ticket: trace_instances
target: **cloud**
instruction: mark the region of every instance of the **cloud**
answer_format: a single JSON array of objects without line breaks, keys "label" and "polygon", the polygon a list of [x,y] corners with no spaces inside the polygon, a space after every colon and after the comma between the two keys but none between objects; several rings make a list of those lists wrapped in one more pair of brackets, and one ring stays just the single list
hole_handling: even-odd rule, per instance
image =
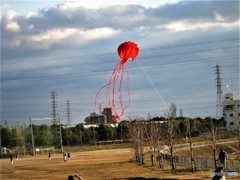
[{"label": "cloud", "polygon": [[20,27],[18,23],[14,22],[8,22],[10,23],[6,24],[5,29],[6,31],[15,32],[19,32],[20,31]]},{"label": "cloud", "polygon": [[83,44],[88,43],[91,41],[104,38],[108,38],[112,36],[117,32],[112,29],[108,28],[100,28],[85,30],[83,30],[75,28],[59,28],[55,29],[51,29],[46,32],[44,32],[40,34],[34,35],[29,37],[29,41],[31,41],[31,43],[36,43],[38,48],[48,49],[54,44],[66,42],[64,41],[67,40],[68,44],[74,45],[79,45]]},{"label": "cloud", "polygon": [[206,21],[211,22],[212,11],[216,17],[214,18],[223,21],[224,14],[228,13],[229,19],[230,21],[234,21],[239,18],[236,15],[236,8],[237,2],[224,3],[210,2],[185,2],[185,1],[173,4],[167,4],[156,7],[147,7],[140,5],[118,5],[106,6],[96,9],[88,8],[81,6],[75,1],[71,2],[67,2],[48,9],[42,9],[37,13],[32,12],[25,15],[19,15],[18,20],[19,21],[26,25],[34,23],[36,27],[41,29],[57,27],[61,28],[64,27],[86,28],[87,29],[91,28],[108,27],[119,29],[126,29],[144,26],[151,26],[168,23],[172,21],[182,20],[189,21],[193,20],[199,22]]},{"label": "cloud", "polygon": [[159,28],[164,28],[173,31],[185,31],[202,30],[206,30],[210,28],[217,28],[217,27],[221,28],[225,28],[233,26],[238,26],[236,25],[240,22],[238,21],[228,24],[224,24],[219,22],[225,22],[223,21],[212,23],[208,22],[204,23],[190,23],[183,21],[175,21],[177,22],[172,22],[163,26],[159,26]]},{"label": "cloud", "polygon": [[[65,51],[68,49],[80,49],[83,47],[90,47],[92,42],[100,46],[104,42],[104,46],[107,46],[106,42],[112,39],[119,39],[119,41],[123,41],[127,39],[137,39],[142,46],[149,46],[161,43],[161,44],[177,41],[175,40],[186,35],[182,34],[178,37],[172,34],[176,32],[182,33],[187,32],[193,33],[212,29],[221,30],[234,27],[238,29],[239,23],[238,11],[237,7],[238,3],[232,1],[227,3],[223,2],[206,2],[196,1],[198,2],[186,1],[169,4],[164,4],[160,6],[149,7],[141,5],[121,5],[103,6],[96,8],[84,7],[74,1],[57,5],[47,9],[42,9],[37,12],[30,12],[23,14],[19,14],[14,11],[9,11],[2,16],[2,60],[30,56],[43,53],[47,50],[53,51],[60,48]],[[164,37],[159,41],[159,37]],[[145,43],[147,38],[149,43]],[[107,45],[111,46],[112,43]]]},{"label": "cloud", "polygon": [[221,15],[218,13],[216,12],[218,11],[214,11],[214,16],[216,21],[221,22],[225,22],[225,18]]},{"label": "cloud", "polygon": [[71,1],[67,1],[61,4],[59,4],[59,7],[62,9],[75,9],[78,7],[82,7],[90,9],[97,9],[102,8],[107,6],[118,5],[125,5],[136,4],[140,4],[145,7],[156,7],[160,5],[163,5],[167,3],[175,3],[179,0],[160,0],[162,1],[151,0],[145,1],[147,0],[130,0],[132,1],[126,0],[106,0],[102,1],[96,0],[87,1],[83,0],[69,0]]},{"label": "cloud", "polygon": [[4,30],[11,32],[12,32],[16,33],[20,31],[20,26],[17,22],[17,13],[14,11],[8,11],[4,16],[2,20],[5,23]]}]

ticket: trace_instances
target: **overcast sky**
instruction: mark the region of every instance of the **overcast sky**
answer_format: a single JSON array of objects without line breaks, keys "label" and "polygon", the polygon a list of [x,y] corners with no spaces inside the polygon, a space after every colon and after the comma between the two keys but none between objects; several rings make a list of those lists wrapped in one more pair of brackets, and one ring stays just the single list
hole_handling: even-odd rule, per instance
[{"label": "overcast sky", "polygon": [[[117,53],[118,46],[124,41],[132,41],[138,44],[140,48],[139,54],[135,61],[125,62],[129,73],[131,102],[123,119],[130,115],[147,117],[148,113],[152,116],[162,116],[172,102],[177,104],[178,116],[181,108],[184,116],[216,117],[216,108],[217,96],[215,66],[219,64],[221,68],[222,87],[223,93],[233,92],[237,100],[239,97],[239,1],[173,1],[145,0],[134,1],[112,0],[100,1],[96,0],[82,1],[62,1],[58,0],[46,1],[36,1],[2,0],[1,9],[1,124],[29,123],[29,118],[51,117],[51,92],[55,91],[57,95],[57,109],[63,123],[67,123],[67,110],[66,101],[70,100],[71,118],[72,124],[84,122],[84,118],[94,111],[94,102],[95,96],[99,89],[108,82],[113,68],[120,59]],[[106,107],[105,95],[98,100],[102,107]],[[122,89],[125,96],[127,89]]]}]

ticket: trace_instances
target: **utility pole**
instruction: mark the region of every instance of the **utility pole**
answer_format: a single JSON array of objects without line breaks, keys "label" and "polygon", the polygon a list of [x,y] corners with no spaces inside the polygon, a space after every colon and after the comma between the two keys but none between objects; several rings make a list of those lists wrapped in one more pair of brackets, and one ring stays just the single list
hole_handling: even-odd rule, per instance
[{"label": "utility pole", "polygon": [[68,125],[66,129],[67,135],[67,141],[69,147],[68,131],[68,128],[71,127],[71,113],[70,106],[70,102],[71,101],[67,100],[67,113]]},{"label": "utility pole", "polygon": [[33,130],[32,123],[32,118],[30,118],[31,134],[32,140],[32,148],[33,156],[35,156],[35,148],[34,145],[35,147],[34,140]]},{"label": "utility pole", "polygon": [[58,115],[57,118],[59,123],[59,127],[60,141],[61,153],[63,153],[63,147],[62,138],[62,134],[61,125],[60,118]]},{"label": "utility pole", "polygon": [[221,72],[220,66],[218,64],[214,67],[217,69],[215,69],[217,77],[216,80],[217,94],[217,98],[216,113],[216,119],[220,119],[223,115],[223,96],[222,92],[223,94],[222,89],[222,80],[220,76]]}]

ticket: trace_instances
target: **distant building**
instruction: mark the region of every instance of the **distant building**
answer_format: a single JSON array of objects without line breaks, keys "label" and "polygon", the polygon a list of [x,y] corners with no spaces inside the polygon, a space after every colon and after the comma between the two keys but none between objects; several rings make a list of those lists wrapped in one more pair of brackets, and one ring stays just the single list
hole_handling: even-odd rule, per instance
[{"label": "distant building", "polygon": [[227,131],[235,131],[239,132],[240,130],[240,100],[235,100],[233,94],[234,93],[226,93],[224,98],[223,107],[223,111],[224,119]]},{"label": "distant building", "polygon": [[90,114],[91,115],[85,118],[85,123],[88,124],[110,124],[116,122],[115,116],[113,116],[110,108],[104,108],[102,112],[102,114],[98,114],[94,112]]}]

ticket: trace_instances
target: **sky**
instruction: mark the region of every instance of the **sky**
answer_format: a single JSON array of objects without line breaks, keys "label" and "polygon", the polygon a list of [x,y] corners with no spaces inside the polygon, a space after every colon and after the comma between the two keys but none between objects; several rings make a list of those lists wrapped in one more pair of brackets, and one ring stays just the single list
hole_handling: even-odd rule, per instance
[{"label": "sky", "polygon": [[[126,66],[128,70],[131,102],[121,120],[136,117],[163,116],[172,102],[177,105],[177,116],[182,108],[183,116],[190,117],[199,117],[216,116],[217,93],[216,82],[216,64],[220,65],[223,95],[228,92],[233,92],[236,99],[240,99],[239,88],[239,1],[217,1],[141,0],[108,0],[102,1],[94,0],[84,1],[80,0],[76,1],[44,0],[40,1],[2,0],[1,5],[1,124],[29,123],[29,118],[44,118],[51,117],[52,109],[51,93],[55,90],[57,97],[57,111],[63,123],[67,123],[67,99],[70,103],[71,124],[83,123],[85,118],[95,111],[94,103],[96,94],[101,87],[108,83],[113,69],[120,59],[117,52],[118,47],[122,42],[131,41],[137,43],[140,49],[138,56],[134,61],[127,61]],[[104,93],[99,96],[98,102],[102,108],[107,107]],[[127,88],[123,86],[123,103],[127,102]],[[126,77],[122,84],[126,84]]]}]

